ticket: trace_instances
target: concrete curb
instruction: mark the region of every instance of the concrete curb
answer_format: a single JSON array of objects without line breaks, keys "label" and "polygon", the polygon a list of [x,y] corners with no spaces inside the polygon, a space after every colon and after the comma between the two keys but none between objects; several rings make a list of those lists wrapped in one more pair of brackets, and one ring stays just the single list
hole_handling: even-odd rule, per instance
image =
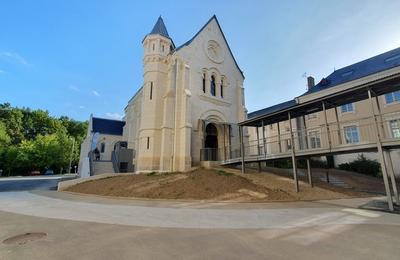
[{"label": "concrete curb", "polygon": [[132,175],[136,173],[104,173],[106,174],[101,174],[92,176],[85,178],[80,178],[71,180],[63,181],[59,182],[58,185],[57,189],[58,191],[62,191],[68,188],[77,184],[82,183],[89,181],[97,180],[106,178],[113,177],[121,176]]}]

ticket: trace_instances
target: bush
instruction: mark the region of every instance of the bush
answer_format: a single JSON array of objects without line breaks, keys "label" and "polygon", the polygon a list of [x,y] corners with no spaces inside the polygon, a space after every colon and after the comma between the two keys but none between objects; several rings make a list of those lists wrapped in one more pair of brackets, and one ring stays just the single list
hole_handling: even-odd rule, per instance
[{"label": "bush", "polygon": [[[292,168],[292,160],[290,159],[279,159],[277,160],[271,161],[267,161],[266,165],[269,167],[280,168],[284,169],[288,169]],[[327,168],[327,162],[322,160],[316,159],[310,159],[311,167],[316,168]],[[297,167],[301,169],[306,169],[307,167],[306,160],[300,159],[301,160],[297,160]]]},{"label": "bush", "polygon": [[381,175],[380,167],[380,163],[379,163],[375,160],[370,160],[366,158],[362,153],[361,155],[359,155],[357,159],[349,163],[344,163],[339,165],[339,169],[350,171],[358,172],[359,173],[368,175],[378,177]]}]

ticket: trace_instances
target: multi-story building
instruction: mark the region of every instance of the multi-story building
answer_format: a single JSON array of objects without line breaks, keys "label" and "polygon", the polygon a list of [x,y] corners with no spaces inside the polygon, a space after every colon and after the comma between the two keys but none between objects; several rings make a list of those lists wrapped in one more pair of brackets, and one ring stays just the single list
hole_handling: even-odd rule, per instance
[{"label": "multi-story building", "polygon": [[[378,160],[377,152],[365,151],[350,152],[352,147],[366,143],[370,143],[376,139],[374,128],[374,119],[371,115],[371,101],[367,98],[358,101],[345,103],[338,106],[331,106],[323,111],[320,107],[315,109],[319,111],[303,115],[292,119],[292,129],[295,134],[295,146],[300,150],[317,150],[329,146],[338,145],[349,148],[349,152],[333,154],[335,166],[355,160],[361,153],[369,159]],[[308,91],[299,97],[283,103],[257,111],[248,114],[249,120],[262,114],[275,112],[325,95],[327,91],[334,92],[348,86],[356,86],[376,80],[379,74],[384,75],[394,70],[398,70],[400,66],[400,48],[398,48],[343,68],[336,70],[328,76],[315,85],[313,77],[307,77]],[[265,139],[265,145],[266,153],[276,154],[291,151],[290,125],[288,120],[283,120],[277,123],[266,125],[262,134],[262,128],[249,128],[250,137],[249,154],[257,153],[256,143],[259,142],[259,149],[263,150],[263,135]],[[376,97],[374,104],[374,111],[379,111],[383,138],[400,138],[400,89]],[[392,160],[400,161],[400,150],[393,148],[390,152]],[[393,164],[396,175],[400,175],[400,164]],[[257,140],[257,130],[259,131]]]}]

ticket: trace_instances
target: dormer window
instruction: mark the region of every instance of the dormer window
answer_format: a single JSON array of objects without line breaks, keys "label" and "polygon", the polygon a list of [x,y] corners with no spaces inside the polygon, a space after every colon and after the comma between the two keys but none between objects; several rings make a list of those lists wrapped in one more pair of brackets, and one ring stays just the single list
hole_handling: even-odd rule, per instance
[{"label": "dormer window", "polygon": [[210,91],[212,96],[216,96],[216,82],[215,77],[213,74],[211,77],[211,82]]}]

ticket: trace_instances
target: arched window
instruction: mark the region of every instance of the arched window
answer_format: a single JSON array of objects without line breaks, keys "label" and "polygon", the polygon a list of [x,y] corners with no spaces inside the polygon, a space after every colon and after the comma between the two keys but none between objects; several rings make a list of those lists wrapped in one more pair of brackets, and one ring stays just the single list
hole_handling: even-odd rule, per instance
[{"label": "arched window", "polygon": [[206,75],[207,74],[203,73],[202,84],[203,93],[207,92],[206,91]]},{"label": "arched window", "polygon": [[223,98],[224,97],[223,92],[223,79],[221,79],[220,90],[221,98]]},{"label": "arched window", "polygon": [[215,96],[216,94],[216,84],[215,77],[213,74],[211,77],[211,87],[210,91],[212,96]]}]

